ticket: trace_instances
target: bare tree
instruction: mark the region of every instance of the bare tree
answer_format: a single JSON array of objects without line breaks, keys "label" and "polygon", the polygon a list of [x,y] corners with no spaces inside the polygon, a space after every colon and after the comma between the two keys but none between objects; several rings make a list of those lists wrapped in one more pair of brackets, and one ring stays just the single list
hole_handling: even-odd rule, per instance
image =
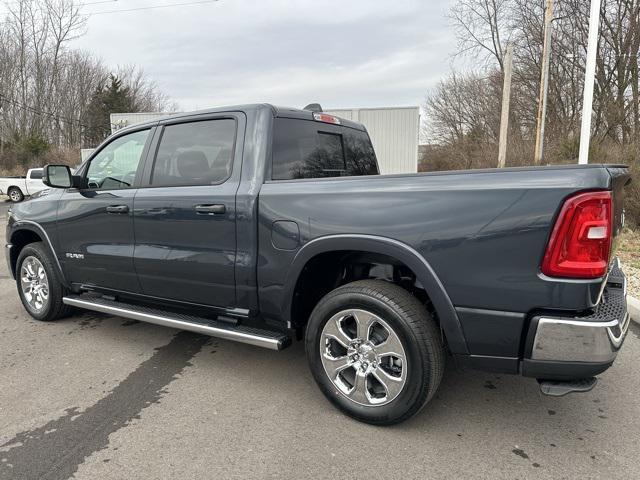
[{"label": "bare tree", "polygon": [[[501,90],[494,79],[503,69],[502,59],[507,37],[515,46],[510,126],[510,148],[509,165],[532,163],[544,30],[544,0],[457,0],[450,14],[458,40],[458,53],[476,60],[474,73],[453,73],[428,94],[425,106],[426,136],[431,143],[429,154],[436,168],[459,168],[492,165],[497,147],[493,121],[499,114]],[[602,6],[593,111],[592,142],[592,158],[597,161],[625,162],[640,172],[640,85],[639,80],[640,44],[640,0],[603,0]],[[546,137],[546,161],[552,163],[577,162],[589,19],[589,3],[582,0],[563,0],[556,3],[550,71]],[[640,194],[637,189],[628,201],[629,211],[640,225]]]},{"label": "bare tree", "polygon": [[[517,130],[524,141],[530,140],[534,131],[540,74],[543,37],[544,0],[458,0],[451,12],[459,42],[458,55],[472,53],[482,58],[478,65],[481,72],[503,69],[504,38],[508,38],[516,44],[514,79],[513,114]],[[638,67],[640,48],[640,0],[604,0],[597,66],[593,134],[599,142],[614,141],[624,145],[633,141],[640,141],[640,98],[638,78]],[[550,74],[547,141],[555,144],[573,141],[579,130],[582,105],[589,5],[582,0],[564,0],[557,4],[553,26],[553,47]]]},{"label": "bare tree", "polygon": [[118,68],[116,75],[122,80],[124,85],[128,88],[135,101],[136,109],[140,111],[153,112],[173,112],[177,110],[177,105],[165,94],[159,89],[157,84],[146,75],[143,69],[135,65],[126,65]]},{"label": "bare tree", "polygon": [[502,72],[503,68],[503,60],[509,40],[510,32],[508,27],[510,0],[458,0],[450,12],[450,18],[453,22],[458,42],[458,54],[479,54],[485,59],[497,62]]},{"label": "bare tree", "polygon": [[[87,27],[87,18],[81,11],[82,3],[76,0],[13,0],[7,4],[8,12],[5,18],[0,18],[0,155],[5,155],[9,148],[19,157],[22,147],[37,153],[48,146],[61,147],[78,147],[103,135],[102,128],[99,136],[87,122],[88,110],[101,90],[106,84],[112,72],[101,60],[88,53],[71,48],[70,42],[83,34]],[[132,66],[118,69],[116,75],[121,75],[131,97],[134,111],[176,110],[175,106],[139,68]],[[0,170],[4,158],[0,156]]]}]

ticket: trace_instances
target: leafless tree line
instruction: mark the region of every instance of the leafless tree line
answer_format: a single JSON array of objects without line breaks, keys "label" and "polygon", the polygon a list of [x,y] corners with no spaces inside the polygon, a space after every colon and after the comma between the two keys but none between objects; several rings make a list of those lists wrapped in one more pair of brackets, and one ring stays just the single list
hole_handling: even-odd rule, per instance
[{"label": "leafless tree line", "polygon": [[[471,70],[453,71],[430,92],[426,101],[426,135],[432,145],[429,154],[437,160],[435,168],[463,168],[496,166],[501,103],[503,62],[507,45],[511,42],[515,47],[510,125],[508,165],[532,164],[533,157],[544,29],[545,0],[458,0],[451,11],[450,17],[458,39],[458,56],[476,59]],[[623,152],[640,144],[640,106],[638,70],[640,58],[640,0],[603,0],[597,67],[592,134],[594,141],[594,156],[602,155],[613,150]],[[545,163],[575,162],[578,154],[588,30],[589,2],[582,0],[555,0],[546,136],[547,151]]]},{"label": "leafless tree line", "polygon": [[87,139],[95,139],[89,106],[97,92],[107,84],[111,75],[115,74],[126,88],[128,93],[134,100],[136,111],[161,111],[167,108],[174,108],[168,98],[159,91],[156,85],[145,76],[142,70],[133,66],[119,67],[114,73],[101,60],[90,53],[72,48],[71,42],[86,32],[88,17],[82,13],[80,2],[73,0],[13,0],[6,3],[8,12],[4,18],[0,18],[0,149],[5,149],[14,142],[30,139],[52,146],[67,147],[85,146]]}]

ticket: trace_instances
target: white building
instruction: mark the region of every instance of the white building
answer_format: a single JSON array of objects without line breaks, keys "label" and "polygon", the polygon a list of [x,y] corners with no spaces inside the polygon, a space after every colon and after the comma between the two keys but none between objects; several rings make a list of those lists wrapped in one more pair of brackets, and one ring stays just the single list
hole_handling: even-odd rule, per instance
[{"label": "white building", "polygon": [[405,173],[416,173],[418,168],[419,116],[419,107],[384,107],[380,108],[330,109],[326,113],[361,123],[367,128],[373,144],[382,174]]},{"label": "white building", "polygon": [[[379,162],[381,173],[385,174],[402,173],[416,173],[418,168],[419,116],[419,107],[391,107],[340,109],[328,109],[326,113],[364,124],[370,135]],[[112,131],[132,125],[158,119],[170,115],[166,113],[117,113],[111,115]]]}]

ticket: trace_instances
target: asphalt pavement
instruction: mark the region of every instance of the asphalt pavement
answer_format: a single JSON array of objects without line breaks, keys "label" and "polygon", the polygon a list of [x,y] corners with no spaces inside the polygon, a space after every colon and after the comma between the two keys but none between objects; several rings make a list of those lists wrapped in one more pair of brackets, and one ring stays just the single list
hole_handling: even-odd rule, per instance
[{"label": "asphalt pavement", "polygon": [[[355,478],[421,479],[640,478],[637,446],[640,442],[640,377],[636,371],[640,361],[640,327],[633,324],[615,366],[603,375],[593,392],[558,398],[544,397],[532,379],[459,370],[450,361],[436,398],[417,416],[404,424],[384,428],[365,425],[343,416],[323,398],[308,372],[301,343],[277,352],[89,312],[51,324],[33,321],[21,307],[14,282],[0,261],[0,479],[250,479]],[[0,202],[0,231],[4,231],[6,205]]]}]

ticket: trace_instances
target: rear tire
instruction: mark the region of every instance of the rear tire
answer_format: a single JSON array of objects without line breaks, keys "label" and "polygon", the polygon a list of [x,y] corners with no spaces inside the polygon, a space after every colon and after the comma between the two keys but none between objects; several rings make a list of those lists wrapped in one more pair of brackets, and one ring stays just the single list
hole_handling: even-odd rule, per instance
[{"label": "rear tire", "polygon": [[68,292],[60,280],[53,258],[42,242],[26,245],[19,254],[16,267],[16,281],[19,294],[24,307],[33,318],[40,321],[53,321],[70,316],[73,309],[63,303],[62,299]]},{"label": "rear tire", "polygon": [[376,425],[389,425],[402,422],[419,412],[434,395],[441,380],[444,368],[445,354],[438,325],[418,299],[399,286],[380,280],[365,280],[351,283],[335,289],[320,300],[312,313],[306,330],[305,343],[308,362],[313,375],[322,392],[337,408],[357,420]]},{"label": "rear tire", "polygon": [[21,188],[15,187],[10,187],[7,193],[11,201],[11,202],[16,203],[22,202],[24,199],[24,195],[20,189]]}]

